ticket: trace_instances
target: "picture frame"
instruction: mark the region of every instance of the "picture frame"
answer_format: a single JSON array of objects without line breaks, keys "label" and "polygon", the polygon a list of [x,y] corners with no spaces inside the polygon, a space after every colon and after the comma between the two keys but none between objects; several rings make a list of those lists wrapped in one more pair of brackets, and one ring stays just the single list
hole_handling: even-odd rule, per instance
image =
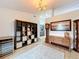
[{"label": "picture frame", "polygon": [[44,32],[45,34],[44,29],[44,25],[40,25],[40,36],[44,36]]},{"label": "picture frame", "polygon": [[67,20],[60,21],[52,22],[51,21],[51,25],[50,23],[51,27],[51,31],[71,31],[71,19]]}]

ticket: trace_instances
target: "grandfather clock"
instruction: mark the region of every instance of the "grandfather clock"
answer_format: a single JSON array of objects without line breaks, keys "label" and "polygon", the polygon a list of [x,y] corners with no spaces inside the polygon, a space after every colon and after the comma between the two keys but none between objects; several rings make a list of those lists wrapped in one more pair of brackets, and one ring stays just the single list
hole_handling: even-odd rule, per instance
[{"label": "grandfather clock", "polygon": [[49,43],[49,24],[45,24],[46,32],[46,37],[45,42],[48,43]]}]

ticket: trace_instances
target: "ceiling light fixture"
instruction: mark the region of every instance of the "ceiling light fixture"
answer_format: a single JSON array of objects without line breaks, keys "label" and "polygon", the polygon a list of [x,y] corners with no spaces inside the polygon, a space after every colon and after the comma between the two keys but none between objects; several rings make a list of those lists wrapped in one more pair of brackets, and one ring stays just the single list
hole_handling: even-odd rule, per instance
[{"label": "ceiling light fixture", "polygon": [[35,2],[36,7],[39,11],[43,11],[47,9],[47,0],[38,0],[36,1]]},{"label": "ceiling light fixture", "polygon": [[45,3],[45,1],[41,0],[39,1],[39,5],[38,10],[41,11],[46,10],[47,6]]}]

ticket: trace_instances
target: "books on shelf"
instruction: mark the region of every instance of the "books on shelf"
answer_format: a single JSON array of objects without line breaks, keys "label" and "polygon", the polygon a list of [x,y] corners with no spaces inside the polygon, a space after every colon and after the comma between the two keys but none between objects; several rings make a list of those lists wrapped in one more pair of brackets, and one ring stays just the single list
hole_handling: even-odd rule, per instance
[{"label": "books on shelf", "polygon": [[34,35],[31,35],[31,39],[34,39]]}]

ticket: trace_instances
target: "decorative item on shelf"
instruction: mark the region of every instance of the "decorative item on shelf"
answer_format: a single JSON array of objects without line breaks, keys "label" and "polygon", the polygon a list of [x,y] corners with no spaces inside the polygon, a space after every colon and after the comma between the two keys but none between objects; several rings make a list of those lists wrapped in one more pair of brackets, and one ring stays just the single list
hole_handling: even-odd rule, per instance
[{"label": "decorative item on shelf", "polygon": [[25,31],[22,32],[23,36],[27,35],[26,34]]},{"label": "decorative item on shelf", "polygon": [[29,37],[31,35],[31,31],[28,31],[27,34]]},{"label": "decorative item on shelf", "polygon": [[27,31],[30,31],[30,28],[28,26]]},{"label": "decorative item on shelf", "polygon": [[30,39],[28,39],[27,42],[28,45],[31,44],[32,40]]},{"label": "decorative item on shelf", "polygon": [[23,40],[22,39],[23,42],[27,41],[27,36],[23,36],[22,38]]},{"label": "decorative item on shelf", "polygon": [[33,35],[31,35],[31,39],[34,39],[35,36]]},{"label": "decorative item on shelf", "polygon": [[30,35],[31,35],[30,25],[28,25],[27,32],[28,37]]},{"label": "decorative item on shelf", "polygon": [[34,42],[37,42],[37,38],[36,39],[35,37]]},{"label": "decorative item on shelf", "polygon": [[31,32],[33,32],[33,25],[31,28]]},{"label": "decorative item on shelf", "polygon": [[21,48],[22,46],[22,42],[18,42],[16,45],[16,48]]},{"label": "decorative item on shelf", "polygon": [[22,29],[22,31],[26,31],[25,28],[25,26],[23,26]]}]

